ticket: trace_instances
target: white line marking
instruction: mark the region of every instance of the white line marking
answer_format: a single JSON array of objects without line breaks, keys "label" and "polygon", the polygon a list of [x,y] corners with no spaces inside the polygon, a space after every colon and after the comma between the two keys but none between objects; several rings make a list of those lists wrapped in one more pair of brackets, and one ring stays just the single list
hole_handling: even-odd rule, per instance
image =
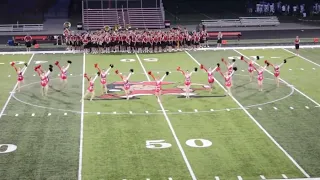
[{"label": "white line marking", "polygon": [[299,69],[303,70],[305,69],[301,68]]},{"label": "white line marking", "polygon": [[286,49],[282,48],[283,50],[292,54],[300,58],[313,64],[319,67],[320,67],[320,64],[318,64],[306,58],[301,56],[302,55],[297,55],[294,53]]},{"label": "white line marking", "polygon": [[266,176],[261,175],[260,174],[260,178],[263,180],[267,179],[264,177]]},{"label": "white line marking", "polygon": [[[310,177],[305,171],[288,153],[285,149],[283,149],[281,145],[270,135],[256,119],[249,113],[239,101],[232,96],[230,96],[243,110],[251,119],[269,138],[288,158],[292,161],[295,165],[305,176],[309,178]],[[192,59],[199,65],[200,65],[200,63],[186,51],[185,51],[190,57]],[[219,86],[226,92],[228,91],[221,85],[221,83],[219,81],[216,81]],[[247,58],[249,57],[247,57],[242,54],[241,55]],[[237,52],[240,54],[241,53],[235,50]],[[269,72],[271,73],[270,70]]]},{"label": "white line marking", "polygon": [[277,59],[282,57],[270,57],[273,59]]},{"label": "white line marking", "polygon": [[20,115],[19,114],[15,114],[16,117]]},{"label": "white line marking", "polygon": [[0,63],[2,65],[6,63]]},{"label": "white line marking", "polygon": [[132,111],[129,111],[129,114],[132,114]]},{"label": "white line marking", "polygon": [[[305,97],[318,106],[320,106],[320,104],[305,94],[293,86],[289,84],[289,83],[284,80],[280,78],[279,78],[281,82],[285,83],[286,85],[290,86],[296,91]],[[234,51],[243,56],[247,58],[248,58],[248,57],[236,50],[234,50]],[[273,73],[266,69],[265,71],[272,75],[273,75]],[[259,67],[260,66],[259,64],[255,62],[255,65],[256,63]]]},{"label": "white line marking", "polygon": [[[255,119],[250,115],[252,118],[256,123],[265,133],[274,143],[283,153],[287,156],[300,171],[308,178],[310,178],[309,174],[307,174],[305,170],[298,164],[284,148],[269,134]],[[296,91],[301,92],[299,93],[303,95],[314,102],[315,104],[320,105],[320,104],[319,104],[307,96],[305,95],[300,91],[293,87]],[[249,58],[235,49],[234,51],[243,56],[247,58]],[[288,85],[290,85],[290,84],[286,82],[280,78],[279,78],[281,81]],[[270,71],[266,69],[266,71],[273,75]],[[260,65],[256,63],[256,64],[260,66]]]},{"label": "white line marking", "polygon": [[289,71],[292,71],[292,69],[289,69]]},{"label": "white line marking", "polygon": [[242,70],[240,71],[244,72],[244,70]]},{"label": "white line marking", "polygon": [[230,109],[225,109],[228,111],[230,111]]},{"label": "white line marking", "polygon": [[307,109],[309,109],[309,107],[307,106],[304,107]]},{"label": "white line marking", "polygon": [[241,176],[237,176],[238,180],[242,180],[242,177]]},{"label": "white line marking", "polygon": [[316,107],[320,107],[320,106],[314,106]]},{"label": "white line marking", "polygon": [[36,76],[34,73],[33,76]]},{"label": "white line marking", "polygon": [[150,178],[145,179],[148,180],[150,180]]},{"label": "white line marking", "polygon": [[[84,114],[84,100],[82,100],[81,103],[81,116],[80,133],[80,138],[79,155],[79,159],[78,176],[78,180],[81,180],[82,178],[82,161],[83,145],[83,130]],[[82,79],[82,94],[81,98],[83,98],[85,93],[84,91],[85,87],[85,80],[83,76]],[[85,67],[86,57],[84,52],[83,54],[83,63],[82,72],[84,75],[85,71]]]},{"label": "white line marking", "polygon": [[263,109],[259,107],[258,109],[261,110]]},{"label": "white line marking", "polygon": [[313,68],[311,69],[315,70],[317,69]]},{"label": "white line marking", "polygon": [[146,111],[145,110],[146,114],[150,113],[147,111]]},{"label": "white line marking", "polygon": [[51,113],[48,113],[48,116],[51,116]]},{"label": "white line marking", "polygon": [[209,110],[213,112],[215,110],[211,109]]},{"label": "white line marking", "polygon": [[[10,94],[2,109],[0,113],[0,120],[1,118],[2,117],[7,106],[13,95],[13,93],[10,93]],[[33,53],[28,62],[28,66],[30,64],[34,56],[34,55]],[[18,85],[18,83],[16,83],[12,91],[13,92],[14,92]],[[24,71],[23,70],[22,75],[26,72],[27,68],[27,66]]]},{"label": "white line marking", "polygon": [[180,113],[183,111],[179,110],[177,111]]},{"label": "white line marking", "polygon": [[[197,180],[197,179],[189,162],[186,155],[178,138],[176,134],[169,118],[166,112],[165,113],[165,109],[162,104],[159,98],[158,101],[158,102],[160,106],[164,116],[170,129],[178,147],[181,153],[187,167],[192,178],[192,180]],[[143,64],[140,58],[136,52],[135,54],[143,70],[148,81],[151,81]]]},{"label": "white line marking", "polygon": [[168,179],[169,180],[173,180],[170,176]]},{"label": "white line marking", "polygon": [[11,77],[11,75],[8,75],[8,77]]},{"label": "white line marking", "polygon": [[278,110],[278,108],[276,107],[272,107],[275,109],[273,110]]},{"label": "white line marking", "polygon": [[31,116],[35,116],[35,113],[32,113]]},{"label": "white line marking", "polygon": [[73,74],[70,74],[71,77]]},{"label": "white line marking", "polygon": [[295,108],[291,107],[289,108],[293,110]]},{"label": "white line marking", "polygon": [[215,176],[215,180],[219,180],[221,179],[217,176]]},{"label": "white line marking", "polygon": [[117,114],[117,112],[113,112],[113,114]]},{"label": "white line marking", "polygon": [[65,117],[67,114],[68,113],[64,113]]},{"label": "white line marking", "polygon": [[282,174],[282,176],[284,179],[288,179],[288,177],[284,174]]},{"label": "white line marking", "polygon": [[97,115],[100,115],[100,112],[97,112]]},{"label": "white line marking", "polygon": [[198,110],[196,109],[194,109],[194,112],[198,112]]}]

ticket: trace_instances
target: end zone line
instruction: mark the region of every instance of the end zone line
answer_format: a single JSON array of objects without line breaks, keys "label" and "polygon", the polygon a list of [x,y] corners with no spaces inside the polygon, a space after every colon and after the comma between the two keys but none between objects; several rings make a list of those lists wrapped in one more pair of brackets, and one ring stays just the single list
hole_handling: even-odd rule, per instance
[{"label": "end zone line", "polygon": [[[287,82],[281,78],[279,78],[280,80],[281,81],[287,85],[292,87],[294,90],[298,92],[305,97],[318,106],[320,106],[320,103],[317,102],[302,92],[293,86],[291,85]],[[238,51],[234,49],[234,51],[243,56],[247,58],[248,58],[248,57]],[[273,75],[273,73],[266,69],[265,71]],[[258,64],[256,65],[260,66],[259,64],[255,62],[255,64]]]},{"label": "end zone line", "polygon": [[[82,159],[83,143],[83,129],[84,113],[84,100],[82,100],[81,103],[81,116],[80,133],[80,138],[79,155],[79,159],[78,176],[78,180],[81,180],[82,178]],[[82,78],[82,94],[81,99],[83,98],[84,94],[85,84],[85,80],[83,76]],[[83,53],[83,75],[85,72],[85,53]]]},{"label": "end zone line", "polygon": [[[184,151],[178,138],[176,134],[169,118],[160,100],[158,98],[158,104],[159,104],[165,118],[170,129],[178,147],[181,153],[187,167],[192,178],[192,180],[197,180],[197,179],[190,164]],[[150,81],[151,81],[145,68],[140,58],[136,52],[135,54],[146,76],[149,82]]]},{"label": "end zone line", "polygon": [[290,51],[284,48],[281,49],[283,50],[294,55],[295,55],[300,58],[313,64],[319,67],[320,67],[320,64],[318,64],[302,56],[298,54],[298,55],[293,52]]},{"label": "end zone line", "polygon": [[[14,93],[13,93],[16,89],[18,85],[18,82],[17,82],[14,87],[9,96],[2,109],[0,113],[0,120],[3,115],[6,108]],[[28,62],[28,66],[29,66],[35,54],[33,53]],[[24,71],[23,70],[22,74],[23,76],[26,71],[27,69],[27,66]]]},{"label": "end zone line", "polygon": [[[253,119],[257,124],[267,135],[278,147],[294,164],[307,178],[310,178],[309,174],[307,174],[305,170],[297,163],[285,149],[283,149],[281,145],[275,141],[271,135],[256,121]],[[310,98],[302,93],[302,92],[298,90],[294,87],[293,87],[294,89],[309,99],[312,99]],[[243,56],[247,58],[248,58],[248,57],[236,50],[234,50],[234,51]],[[280,80],[287,84],[288,85],[290,84],[286,82],[280,78]],[[268,70],[265,71],[270,72],[268,73],[273,74]],[[318,103],[314,101],[317,105]],[[256,64],[260,66],[260,65],[256,63]],[[252,117],[251,114],[250,116]]]},{"label": "end zone line", "polygon": [[[241,108],[251,119],[269,138],[286,156],[290,159],[293,163],[305,176],[309,178],[310,177],[302,167],[294,160],[280,144],[272,137],[254,117],[250,114],[247,110],[236,98],[231,95],[230,96]],[[195,62],[200,66],[200,64],[191,54],[186,51],[185,51],[189,56]],[[216,81],[221,88],[225,91],[227,92],[227,91],[224,87],[220,82],[216,80]]]}]

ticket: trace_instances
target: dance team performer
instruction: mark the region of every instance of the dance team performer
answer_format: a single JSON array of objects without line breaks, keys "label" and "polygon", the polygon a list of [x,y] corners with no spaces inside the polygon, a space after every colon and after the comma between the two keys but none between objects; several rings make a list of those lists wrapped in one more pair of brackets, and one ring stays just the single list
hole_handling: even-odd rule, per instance
[{"label": "dance team performer", "polygon": [[41,87],[41,92],[42,96],[47,96],[48,88],[48,84],[49,80],[48,78],[49,74],[53,71],[52,65],[49,65],[49,70],[46,72],[45,72],[41,69],[41,65],[37,65],[39,66],[36,66],[34,70],[37,72],[40,78],[41,82],[40,81]]},{"label": "dance team performer", "polygon": [[[233,58],[232,63],[231,63],[227,61],[223,59],[225,58],[222,58],[221,61],[224,62],[225,66],[226,64],[228,74],[231,75],[232,74],[234,70],[233,71],[234,65],[236,60],[234,59]],[[231,78],[231,87],[233,85],[232,80],[232,75]]]},{"label": "dance team performer", "polygon": [[253,66],[256,71],[258,75],[257,79],[258,81],[258,89],[259,91],[263,91],[263,86],[264,74],[263,74],[266,69],[269,65],[269,64],[266,60],[265,62],[266,66],[262,67],[261,65],[258,70],[255,66]]},{"label": "dance team performer", "polygon": [[180,66],[179,68],[178,66],[177,71],[179,71],[183,74],[185,78],[185,83],[184,81],[186,92],[186,98],[190,98],[189,94],[190,92],[191,81],[191,77],[193,73],[194,71],[195,73],[198,69],[197,67],[194,69],[195,70],[189,73],[188,69],[185,73],[183,70],[181,70]]},{"label": "dance team performer", "polygon": [[248,70],[250,77],[250,82],[252,82],[254,74],[254,67],[253,67],[256,60],[259,60],[260,58],[258,55],[255,60],[245,60],[243,56],[241,56],[241,60],[247,63],[248,65]]},{"label": "dance team performer", "polygon": [[108,93],[107,84],[106,78],[108,73],[111,69],[112,68],[115,66],[112,64],[108,65],[110,66],[107,70],[103,69],[101,70],[98,65],[99,64],[94,64],[94,67],[99,70],[98,71],[100,74],[100,83],[102,87],[102,91],[106,94]]},{"label": "dance team performer", "polygon": [[91,94],[90,101],[92,101],[92,100],[95,95],[94,87],[94,83],[97,78],[100,74],[98,71],[94,78],[90,77],[88,77],[88,76],[85,72],[84,77],[88,80],[89,84],[89,85],[86,92],[83,97],[80,101],[81,102],[90,94]]},{"label": "dance team performer", "polygon": [[213,75],[215,71],[216,71],[219,66],[220,68],[220,64],[218,62],[217,67],[213,68],[213,70],[210,66],[208,70],[204,67],[205,66],[201,64],[200,67],[200,69],[203,69],[208,75],[208,83],[210,88],[210,92],[212,92],[212,90],[214,87],[213,85],[215,80]]},{"label": "dance team performer", "polygon": [[130,72],[128,76],[124,76],[120,74],[118,70],[115,71],[116,74],[120,76],[120,77],[124,83],[123,90],[124,90],[126,95],[126,99],[129,100],[130,88],[129,80],[131,76],[134,71],[133,69],[130,69]]},{"label": "dance team performer", "polygon": [[299,36],[296,36],[295,41],[294,42],[296,51],[296,55],[299,55],[299,48],[300,40]]},{"label": "dance team performer", "polygon": [[219,68],[218,66],[217,71],[219,71],[222,77],[224,78],[225,82],[225,86],[227,90],[226,95],[228,95],[232,96],[231,88],[232,86],[232,77],[235,72],[236,70],[237,72],[237,67],[233,67],[231,74],[229,70],[225,72],[226,73],[221,72],[220,66]]},{"label": "dance team performer", "polygon": [[148,73],[154,80],[156,84],[154,85],[156,85],[155,90],[155,95],[159,101],[161,101],[162,87],[162,82],[167,75],[169,75],[169,72],[166,72],[164,76],[160,79],[159,78],[154,76],[150,70]]},{"label": "dance team performer", "polygon": [[266,62],[271,65],[274,69],[274,73],[275,79],[277,86],[278,87],[279,87],[280,81],[280,67],[287,62],[286,59],[283,61],[284,62],[278,65],[274,65],[271,63],[267,61]]},{"label": "dance team performer", "polygon": [[62,85],[61,89],[64,89],[67,83],[67,70],[69,69],[70,65],[72,62],[68,60],[67,63],[68,63],[66,67],[64,66],[61,67],[58,60],[57,62],[56,60],[55,64],[60,70],[61,76],[60,74],[61,83],[62,83],[61,87]]},{"label": "dance team performer", "polygon": [[11,65],[15,70],[18,76],[17,81],[17,89],[15,89],[19,92],[20,92],[21,82],[22,84],[24,80],[23,73],[26,69],[28,65],[27,63],[24,63],[24,67],[23,68],[17,67],[15,66],[15,62],[12,62],[10,63]]}]

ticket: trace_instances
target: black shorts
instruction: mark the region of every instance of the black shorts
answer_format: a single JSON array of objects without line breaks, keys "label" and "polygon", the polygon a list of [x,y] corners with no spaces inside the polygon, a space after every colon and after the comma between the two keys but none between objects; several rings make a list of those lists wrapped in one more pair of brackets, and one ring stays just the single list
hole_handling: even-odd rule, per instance
[{"label": "black shorts", "polygon": [[30,42],[26,42],[25,44],[27,48],[30,48],[31,46],[31,42],[29,41]]},{"label": "black shorts", "polygon": [[222,42],[222,39],[218,39],[217,42],[219,44],[223,43]]},{"label": "black shorts", "polygon": [[299,48],[299,44],[295,44],[295,49],[298,50]]}]

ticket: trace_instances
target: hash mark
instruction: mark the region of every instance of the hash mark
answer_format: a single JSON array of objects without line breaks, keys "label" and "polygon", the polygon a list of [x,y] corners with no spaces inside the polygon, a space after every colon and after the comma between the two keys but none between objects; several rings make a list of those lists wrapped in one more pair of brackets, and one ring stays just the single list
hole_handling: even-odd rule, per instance
[{"label": "hash mark", "polygon": [[147,114],[150,112],[146,111],[144,112]]},{"label": "hash mark", "polygon": [[72,76],[72,74],[69,75]]},{"label": "hash mark", "polygon": [[20,115],[19,114],[15,114],[16,117]]},{"label": "hash mark", "polygon": [[33,76],[36,76],[34,73]]},{"label": "hash mark", "polygon": [[35,116],[35,113],[32,113],[31,116]]},{"label": "hash mark", "polygon": [[258,109],[261,110],[263,109],[259,107]]},{"label": "hash mark", "polygon": [[292,107],[290,107],[290,109],[295,109]]},{"label": "hash mark", "polygon": [[129,114],[132,114],[132,111],[129,111]]},{"label": "hash mark", "polygon": [[304,70],[302,67],[301,70]]},{"label": "hash mark", "polygon": [[307,109],[309,109],[309,107],[307,106],[304,107]]},{"label": "hash mark", "polygon": [[196,112],[198,112],[198,110],[196,109],[193,110]]},{"label": "hash mark", "polygon": [[11,77],[11,75],[8,75],[8,77]]},{"label": "hash mark", "polygon": [[183,111],[179,110],[177,111],[181,113]]},{"label": "hash mark", "polygon": [[100,115],[100,112],[97,112],[97,115]]},{"label": "hash mark", "polygon": [[65,117],[67,114],[68,113],[64,113]]},{"label": "hash mark", "polygon": [[48,116],[51,116],[51,113],[48,113]]},{"label": "hash mark", "polygon": [[276,110],[277,110],[277,107],[272,107]]},{"label": "hash mark", "polygon": [[317,69],[313,68],[311,69],[315,70]]},{"label": "hash mark", "polygon": [[146,180],[150,180],[148,177]]},{"label": "hash mark", "polygon": [[284,174],[282,174],[282,176],[284,179],[288,179],[288,177]]},{"label": "hash mark", "polygon": [[241,176],[237,176],[238,180],[242,180],[242,177]]},{"label": "hash mark", "polygon": [[264,180],[266,179],[265,176],[261,175],[260,174],[260,178]]},{"label": "hash mark", "polygon": [[228,111],[230,111],[230,109],[225,109]]},{"label": "hash mark", "polygon": [[244,70],[241,71],[244,72]]},{"label": "hash mark", "polygon": [[113,114],[116,114],[116,112],[113,112]]},{"label": "hash mark", "polygon": [[159,74],[159,72],[156,73]]},{"label": "hash mark", "polygon": [[293,69],[288,69],[291,71]]},{"label": "hash mark", "polygon": [[217,176],[215,176],[215,180],[219,180],[221,179]]},{"label": "hash mark", "polygon": [[172,177],[169,177],[168,180],[173,180]]},{"label": "hash mark", "polygon": [[212,109],[210,109],[210,111],[215,111]]}]

